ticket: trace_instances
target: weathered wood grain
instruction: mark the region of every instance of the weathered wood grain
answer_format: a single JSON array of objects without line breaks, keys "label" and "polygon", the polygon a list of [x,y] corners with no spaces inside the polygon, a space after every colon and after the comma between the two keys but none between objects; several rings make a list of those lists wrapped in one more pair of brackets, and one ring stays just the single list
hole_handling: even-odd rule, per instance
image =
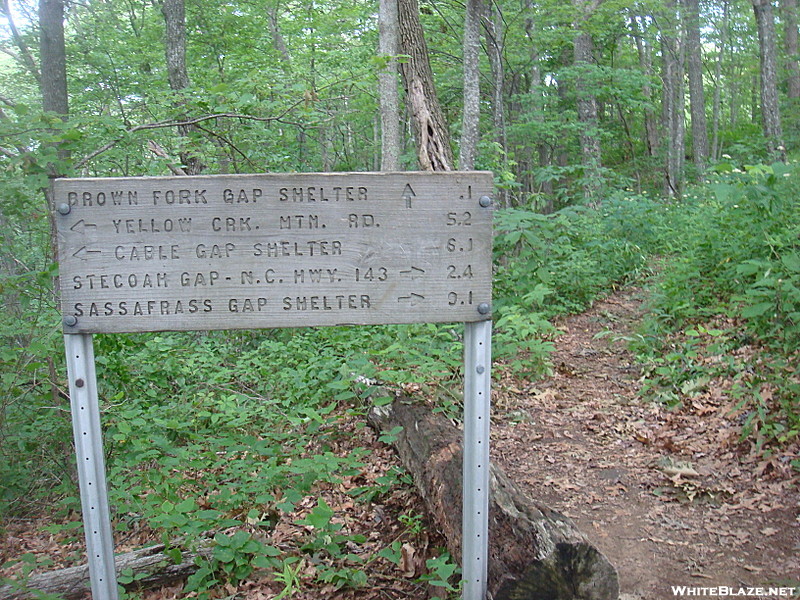
[{"label": "weathered wood grain", "polygon": [[[175,564],[164,555],[165,546],[161,544],[115,556],[115,568],[118,573],[129,569],[136,575],[136,582],[122,587],[130,590],[156,587],[188,577],[198,569],[198,559],[208,559],[211,555],[211,545],[206,543],[193,552],[183,551],[181,563]],[[54,594],[67,599],[85,598],[90,591],[89,566],[85,564],[73,567],[33,574],[23,583],[18,586],[4,585],[0,587],[0,600],[22,600],[39,597],[41,593]]]},{"label": "weathered wood grain", "polygon": [[[529,496],[510,480],[495,463],[490,463],[489,543],[488,590],[493,600],[617,600],[619,594],[618,573],[604,555],[598,551],[568,518]],[[382,432],[393,431],[393,445],[406,469],[410,472],[431,516],[446,539],[449,550],[460,561],[462,550],[462,467],[463,457],[461,433],[446,417],[433,411],[431,406],[406,398],[399,398],[389,405],[373,409],[368,416],[369,425]]]},{"label": "weathered wood grain", "polygon": [[236,175],[187,177],[60,179],[55,185],[63,316],[76,325],[64,327],[68,333],[255,328],[356,324],[477,321],[491,317],[477,307],[491,304],[491,206],[482,206],[481,198],[492,196],[492,173],[402,173]]}]

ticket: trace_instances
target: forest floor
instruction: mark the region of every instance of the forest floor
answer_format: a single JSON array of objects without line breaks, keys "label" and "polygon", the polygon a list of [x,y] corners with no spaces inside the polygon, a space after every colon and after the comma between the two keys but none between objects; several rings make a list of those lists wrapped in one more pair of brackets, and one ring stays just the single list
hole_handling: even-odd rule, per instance
[{"label": "forest floor", "polygon": [[[583,313],[560,320],[551,376],[533,383],[513,376],[499,364],[493,390],[492,454],[495,461],[536,500],[567,515],[619,571],[621,600],[662,600],[676,597],[672,585],[697,588],[767,586],[800,587],[800,499],[797,474],[788,467],[788,459],[799,453],[797,444],[769,457],[740,441],[742,415],[724,393],[725,381],[709,380],[688,403],[673,409],[640,398],[641,374],[627,343],[643,313],[643,290],[633,287],[617,291]],[[298,587],[290,590],[268,572],[257,572],[239,584],[222,586],[214,598],[269,600],[277,596],[295,599],[368,600],[427,599],[442,590],[424,582],[425,560],[438,554],[444,543],[430,524],[426,528],[422,503],[409,486],[396,486],[371,502],[354,501],[352,490],[361,486],[376,486],[398,462],[389,447],[355,415],[342,415],[325,441],[331,451],[343,456],[362,448],[362,471],[335,484],[323,484],[291,513],[282,516],[264,540],[286,552],[304,556],[298,549],[314,535],[303,521],[322,495],[335,513],[343,533],[364,535],[365,543],[347,548],[363,555],[366,562],[354,568],[368,570],[369,582],[364,588],[342,588],[319,581],[322,564],[303,557],[295,566]],[[81,562],[84,550],[80,535],[46,533],[53,517],[45,512],[37,518],[15,520],[0,528],[0,564],[26,553],[52,561],[51,569]],[[117,540],[118,553],[161,541],[158,534],[145,528]],[[193,597],[180,583],[141,593],[142,600],[173,600]],[[398,564],[377,556],[378,552],[394,543],[403,544]],[[17,576],[20,564],[0,570],[0,576]],[[754,357],[757,349],[742,348],[744,363]]]},{"label": "forest floor", "polygon": [[741,417],[712,381],[690,403],[673,409],[639,399],[640,373],[626,344],[643,311],[643,290],[629,287],[595,303],[589,311],[563,319],[558,325],[563,332],[556,341],[552,376],[531,384],[508,379],[495,386],[492,432],[493,458],[536,499],[569,516],[618,570],[624,600],[658,600],[676,597],[671,586],[706,587],[739,587],[774,585],[800,588],[800,499],[797,476],[787,469],[788,454],[766,458],[740,442]]}]

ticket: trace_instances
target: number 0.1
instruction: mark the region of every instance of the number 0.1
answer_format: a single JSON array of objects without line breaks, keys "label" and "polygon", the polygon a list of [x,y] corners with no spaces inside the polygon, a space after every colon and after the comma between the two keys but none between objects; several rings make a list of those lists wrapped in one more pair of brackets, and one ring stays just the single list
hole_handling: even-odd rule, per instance
[{"label": "number 0.1", "polygon": [[459,298],[458,293],[454,292],[450,292],[448,295],[448,302],[449,306],[467,305],[471,305],[473,302],[473,292],[469,291],[466,295]]}]

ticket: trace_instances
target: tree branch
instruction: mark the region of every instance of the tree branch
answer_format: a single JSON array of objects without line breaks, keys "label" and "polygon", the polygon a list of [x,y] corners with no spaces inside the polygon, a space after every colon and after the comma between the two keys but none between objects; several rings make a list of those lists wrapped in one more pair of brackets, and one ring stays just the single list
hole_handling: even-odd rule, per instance
[{"label": "tree branch", "polygon": [[[305,100],[301,100],[291,105],[279,115],[274,117],[261,117],[239,113],[225,112],[215,113],[184,120],[171,120],[139,125],[125,129],[125,135],[129,135],[140,131],[196,125],[203,122],[216,119],[227,118],[260,122],[279,122],[300,127],[305,126],[301,123],[288,121],[283,118]],[[80,169],[97,156],[107,151],[123,140],[125,136],[120,136],[111,141],[84,157],[75,164],[75,169]]]},{"label": "tree branch", "polygon": [[170,161],[170,157],[162,147],[152,140],[148,140],[147,146],[150,151],[158,157],[167,160],[166,164],[168,168],[174,175],[183,176],[187,175],[186,171],[182,168],[175,165]]},{"label": "tree branch", "polygon": [[36,81],[39,86],[41,86],[41,74],[31,53],[27,45],[17,29],[13,19],[8,0],[2,0],[2,10],[7,20],[14,42],[21,52],[21,56],[16,58],[25,66]]},{"label": "tree branch", "polygon": [[198,130],[199,129],[207,134],[212,137],[216,138],[221,144],[225,144],[238,154],[253,167],[256,167],[255,163],[231,141],[226,137],[211,130],[200,126],[198,126]]}]

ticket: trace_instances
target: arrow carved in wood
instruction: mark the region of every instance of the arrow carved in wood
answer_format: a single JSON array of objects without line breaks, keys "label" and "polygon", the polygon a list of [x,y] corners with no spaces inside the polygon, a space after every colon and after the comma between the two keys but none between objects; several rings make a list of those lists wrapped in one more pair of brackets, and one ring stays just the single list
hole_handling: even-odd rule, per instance
[{"label": "arrow carved in wood", "polygon": [[72,254],[73,257],[78,258],[82,260],[88,260],[86,254],[101,254],[102,252],[101,250],[97,250],[87,249],[85,245],[77,250]]},{"label": "arrow carved in wood", "polygon": [[410,275],[411,280],[413,280],[424,275],[425,271],[424,269],[413,266],[411,266],[410,269],[400,271],[400,274],[405,275]]},{"label": "arrow carved in wood", "polygon": [[86,229],[96,229],[97,225],[92,223],[88,223],[81,219],[72,226],[70,228],[71,231],[76,231],[82,234],[86,232]]},{"label": "arrow carved in wood", "polygon": [[402,195],[402,199],[405,200],[406,208],[411,208],[411,199],[416,196],[416,194],[410,184],[406,184]]},{"label": "arrow carved in wood", "polygon": [[417,294],[412,292],[409,296],[398,297],[398,302],[405,301],[409,301],[411,306],[415,306],[425,299],[425,296]]}]

